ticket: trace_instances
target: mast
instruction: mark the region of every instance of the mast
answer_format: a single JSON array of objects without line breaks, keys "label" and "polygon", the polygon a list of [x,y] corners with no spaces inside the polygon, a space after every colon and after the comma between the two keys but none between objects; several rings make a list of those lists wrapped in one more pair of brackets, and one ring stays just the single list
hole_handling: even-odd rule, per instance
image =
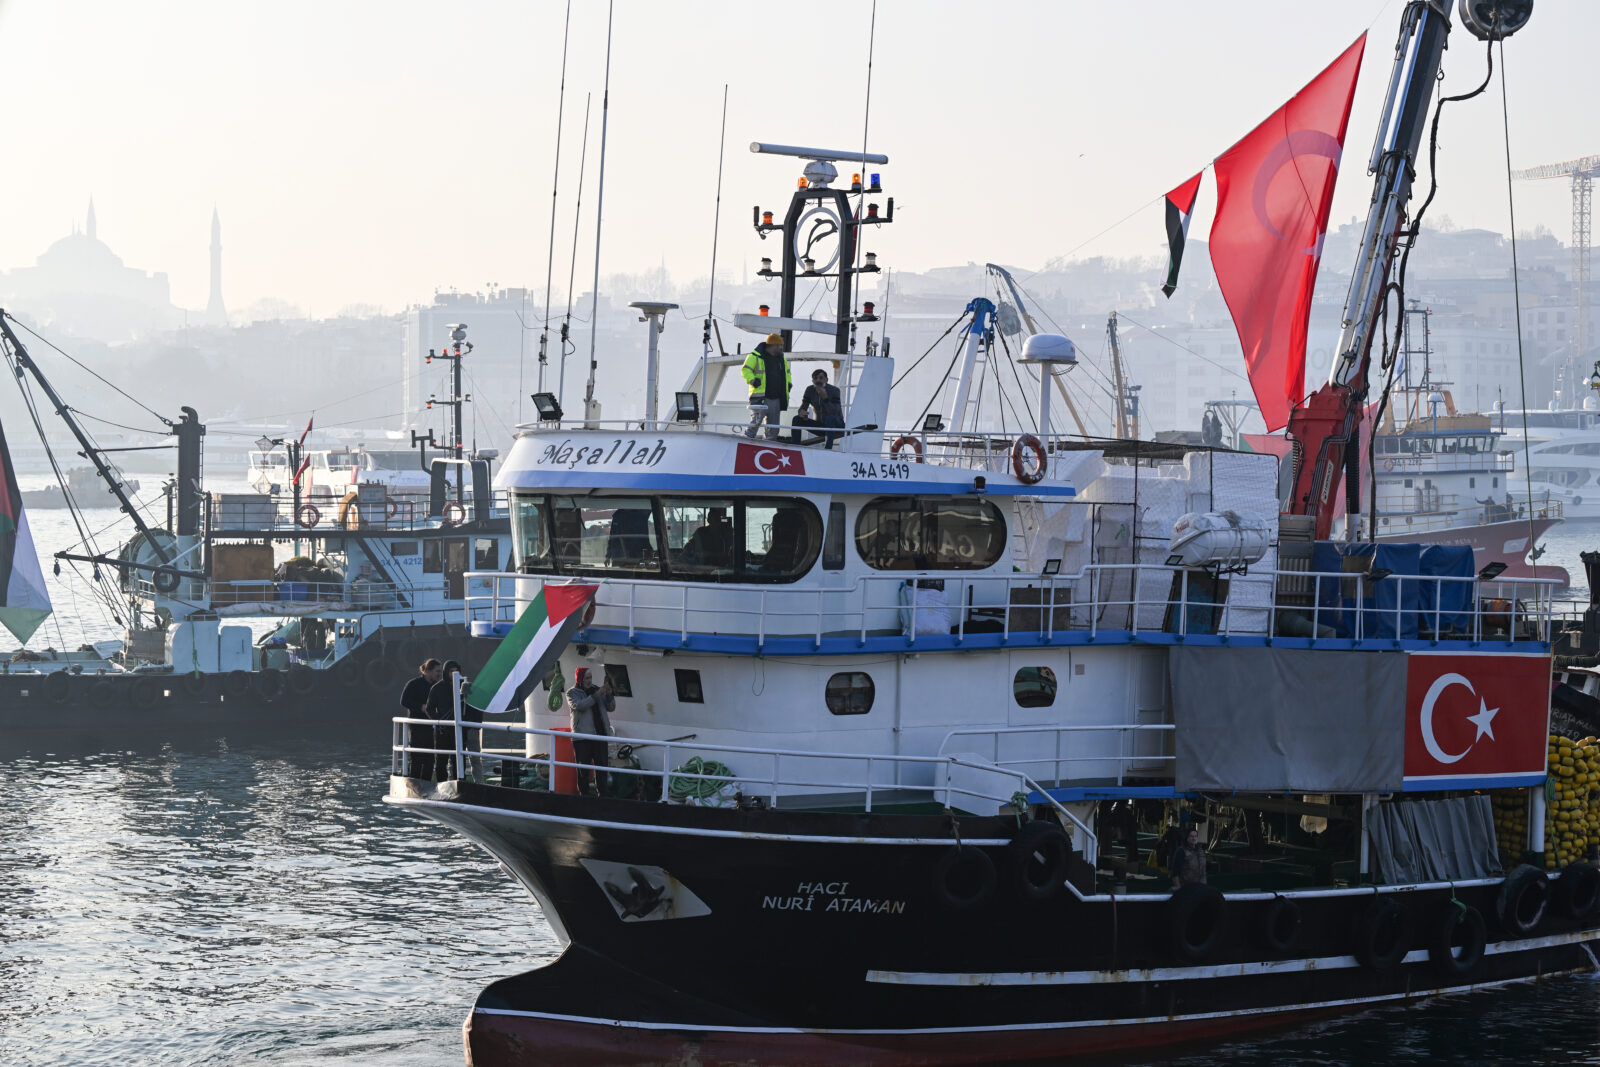
[{"label": "mast", "polygon": [[58,416],[64,421],[79,443],[82,453],[95,467],[96,472],[119,502],[119,509],[128,515],[145,541],[157,554],[163,564],[172,564],[173,558],[163,541],[154,537],[151,530],[128,495],[122,483],[102,457],[101,452],[91,441],[73,417],[70,409],[42,373],[10,326],[10,316],[0,308],[0,333],[14,353],[19,367],[31,373],[50,402]]},{"label": "mast", "polygon": [[600,266],[600,253],[603,216],[603,196],[605,169],[605,153],[609,104],[609,74],[611,50],[611,13],[614,9],[614,4],[608,4],[608,31],[602,113],[602,132],[596,206],[596,246],[590,326],[590,348],[589,373],[586,385],[584,418],[586,426],[592,422],[597,364],[595,356],[598,325],[598,286]]},{"label": "mast", "polygon": [[1109,314],[1107,331],[1112,362],[1115,410],[1115,436],[1119,439],[1128,439],[1130,435],[1127,415],[1128,411],[1128,402],[1124,389],[1124,379],[1119,350],[1117,328],[1117,316],[1114,310]]}]

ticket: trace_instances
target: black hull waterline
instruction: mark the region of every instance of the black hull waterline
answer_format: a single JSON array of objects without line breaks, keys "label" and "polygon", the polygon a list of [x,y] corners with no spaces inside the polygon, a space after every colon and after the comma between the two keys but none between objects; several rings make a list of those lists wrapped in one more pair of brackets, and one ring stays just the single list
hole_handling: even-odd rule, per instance
[{"label": "black hull waterline", "polygon": [[[1501,919],[1503,881],[1287,894],[1300,919],[1287,942],[1268,931],[1281,905],[1272,893],[1240,894],[1223,903],[1215,936],[1200,954],[1164,892],[1082,900],[1067,889],[1037,900],[1022,889],[1012,818],[725,811],[564,796],[453,783],[419,797],[415,784],[397,778],[394,793],[489,849],[534,893],[568,948],[550,965],[494,983],[481,994],[466,1025],[469,1061],[481,1067],[527,1063],[560,1049],[560,1063],[771,1063],[952,1064],[1063,1056],[1206,1037],[1398,1000],[1596,968],[1597,920],[1563,913],[1560,891],[1529,930]],[[958,830],[963,846],[992,859],[994,882],[976,894],[949,891],[949,863]],[[1398,959],[1372,959],[1371,910],[1393,900],[1401,909]],[[1445,929],[1465,905],[1484,918],[1482,953],[1449,949]]]}]

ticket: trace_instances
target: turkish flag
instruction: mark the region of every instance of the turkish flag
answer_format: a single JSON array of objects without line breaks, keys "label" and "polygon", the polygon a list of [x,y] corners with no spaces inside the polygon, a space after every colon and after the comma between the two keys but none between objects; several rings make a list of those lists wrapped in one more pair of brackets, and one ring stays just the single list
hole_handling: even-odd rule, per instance
[{"label": "turkish flag", "polygon": [[1552,663],[1548,654],[1441,654],[1413,653],[1408,656],[1404,768],[1406,788],[1460,788],[1460,779],[1522,778],[1545,773]]},{"label": "turkish flag", "polygon": [[737,446],[734,474],[784,475],[805,475],[804,454],[799,450],[775,448],[769,445],[756,445],[741,442]]},{"label": "turkish flag", "polygon": [[1365,38],[1364,34],[1331,65],[1262,124],[1214,161],[1219,201],[1210,236],[1210,252],[1218,283],[1236,326],[1256,400],[1269,432],[1287,425],[1289,411],[1303,399],[1308,316]]}]

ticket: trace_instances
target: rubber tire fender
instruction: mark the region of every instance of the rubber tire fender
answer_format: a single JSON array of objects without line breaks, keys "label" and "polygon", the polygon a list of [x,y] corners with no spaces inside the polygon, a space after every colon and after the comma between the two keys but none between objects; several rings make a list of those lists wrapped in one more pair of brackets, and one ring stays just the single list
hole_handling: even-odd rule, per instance
[{"label": "rubber tire fender", "polygon": [[109,709],[116,700],[116,687],[109,681],[102,678],[92,685],[89,690],[89,701],[96,709]]},{"label": "rubber tire fender", "polygon": [[1072,852],[1072,840],[1053,819],[1035,819],[1024,824],[1008,847],[1007,865],[1009,878],[1019,895],[1026,900],[1041,901],[1053,898],[1063,890],[1069,872]]},{"label": "rubber tire fender", "polygon": [[339,680],[345,687],[353,689],[361,685],[364,681],[363,666],[347,654],[333,669],[336,673]]},{"label": "rubber tire fender", "polygon": [[1192,963],[1204,963],[1223,941],[1226,915],[1224,895],[1214,887],[1199,883],[1191,883],[1182,886],[1169,897],[1168,912],[1172,949],[1180,959]]},{"label": "rubber tire fender", "polygon": [[70,677],[63,669],[49,673],[45,676],[42,686],[44,696],[51,703],[57,705],[65,704],[69,700],[71,693],[71,682]]},{"label": "rubber tire fender", "polygon": [[1578,861],[1568,865],[1563,869],[1552,890],[1552,898],[1558,913],[1565,917],[1581,921],[1592,917],[1600,904],[1600,867],[1593,863]]},{"label": "rubber tire fender", "polygon": [[166,595],[176,591],[180,583],[180,576],[174,567],[168,566],[160,566],[152,574],[152,585],[156,592]]},{"label": "rubber tire fender", "polygon": [[394,676],[393,667],[380,659],[376,659],[366,664],[363,670],[363,678],[368,688],[375,692],[380,692],[386,689],[392,684]]},{"label": "rubber tire fender", "polygon": [[971,845],[957,845],[949,848],[940,858],[935,868],[933,879],[933,888],[937,901],[946,909],[961,911],[976,909],[988,901],[993,894],[997,880],[996,868],[993,861],[986,852]]},{"label": "rubber tire fender", "polygon": [[1530,865],[1523,864],[1515,867],[1508,873],[1497,899],[1497,911],[1501,926],[1507,932],[1518,936],[1530,934],[1540,925],[1548,909],[1550,894],[1550,883],[1544,872]]},{"label": "rubber tire fender", "polygon": [[138,711],[147,711],[154,707],[159,697],[159,692],[155,680],[149,677],[140,677],[134,683],[130,697],[130,703]]},{"label": "rubber tire fender", "polygon": [[316,687],[316,672],[311,668],[300,666],[293,666],[288,671],[286,677],[287,686],[290,693],[298,697],[308,696]]},{"label": "rubber tire fender", "polygon": [[[1462,978],[1474,971],[1483,958],[1487,942],[1486,922],[1476,908],[1451,902],[1443,909],[1430,933],[1427,948],[1430,961],[1439,972],[1448,978]],[[1454,950],[1458,930],[1464,939],[1459,956]]]},{"label": "rubber tire fender", "polygon": [[1375,901],[1368,906],[1357,922],[1355,937],[1356,950],[1354,954],[1361,965],[1375,971],[1387,971],[1398,965],[1411,948],[1412,933],[1405,907],[1392,897]]},{"label": "rubber tire fender", "polygon": [[1298,942],[1302,926],[1301,909],[1295,900],[1278,895],[1264,909],[1259,929],[1260,943],[1270,951],[1280,954],[1286,954],[1294,950]]},{"label": "rubber tire fender", "polygon": [[226,696],[235,699],[241,699],[249,692],[251,681],[250,673],[241,669],[236,669],[225,675],[222,684],[223,691]]},{"label": "rubber tire fender", "polygon": [[210,685],[210,677],[203,673],[188,672],[181,676],[179,687],[184,696],[192,700],[201,700],[207,696]]},{"label": "rubber tire fender", "polygon": [[285,686],[282,670],[268,668],[258,672],[255,679],[257,693],[264,702],[272,702],[283,694]]}]

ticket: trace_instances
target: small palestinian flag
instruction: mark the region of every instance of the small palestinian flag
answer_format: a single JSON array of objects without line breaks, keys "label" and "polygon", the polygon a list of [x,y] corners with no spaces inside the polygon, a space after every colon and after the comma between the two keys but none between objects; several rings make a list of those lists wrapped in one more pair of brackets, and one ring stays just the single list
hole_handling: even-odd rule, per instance
[{"label": "small palestinian flag", "polygon": [[1169,243],[1169,266],[1166,283],[1161,287],[1164,294],[1169,299],[1176,288],[1186,236],[1203,171],[1166,194],[1166,226]]},{"label": "small palestinian flag", "polygon": [[526,606],[509,632],[463,696],[463,701],[490,714],[518,709],[554,664],[583,622],[585,611],[599,588],[594,584],[548,585]]},{"label": "small palestinian flag", "polygon": [[22,502],[4,432],[0,429],[0,623],[24,646],[43,621],[50,615],[52,608]]}]

